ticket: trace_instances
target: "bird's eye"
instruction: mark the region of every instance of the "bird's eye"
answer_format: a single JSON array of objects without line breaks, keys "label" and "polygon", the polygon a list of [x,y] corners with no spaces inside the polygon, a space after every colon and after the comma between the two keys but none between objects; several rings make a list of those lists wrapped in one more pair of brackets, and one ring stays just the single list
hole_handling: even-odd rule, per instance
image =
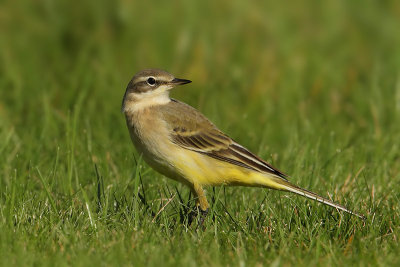
[{"label": "bird's eye", "polygon": [[152,77],[150,77],[147,79],[147,83],[151,86],[154,86],[156,84],[156,80]]}]

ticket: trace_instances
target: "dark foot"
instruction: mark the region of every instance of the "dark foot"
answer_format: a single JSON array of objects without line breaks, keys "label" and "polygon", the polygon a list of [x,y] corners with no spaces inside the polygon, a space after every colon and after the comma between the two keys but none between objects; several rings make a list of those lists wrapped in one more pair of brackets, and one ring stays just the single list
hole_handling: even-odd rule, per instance
[{"label": "dark foot", "polygon": [[205,227],[203,227],[203,225],[204,221],[208,214],[209,210],[208,208],[205,210],[199,209],[199,215],[200,215],[198,227],[201,227],[203,231],[204,229],[205,231]]},{"label": "dark foot", "polygon": [[199,207],[198,207],[189,212],[188,217],[188,224],[189,226],[193,224],[191,223],[196,220],[197,217],[199,219],[198,222],[197,228],[203,226],[204,221],[208,214],[208,209],[204,210],[203,210]]},{"label": "dark foot", "polygon": [[198,219],[198,226],[196,227],[202,227],[203,224],[205,219],[207,216],[209,211],[208,208],[205,210],[200,209],[202,208],[197,207],[189,213],[188,220],[188,225],[191,225],[193,221],[195,221],[197,217]]}]

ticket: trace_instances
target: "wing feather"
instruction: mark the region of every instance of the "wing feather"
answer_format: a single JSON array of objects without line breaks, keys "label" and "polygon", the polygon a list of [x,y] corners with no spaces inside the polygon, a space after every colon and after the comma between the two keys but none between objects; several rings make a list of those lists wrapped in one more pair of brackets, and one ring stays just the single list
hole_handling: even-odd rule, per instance
[{"label": "wing feather", "polygon": [[184,135],[174,132],[172,135],[172,141],[176,144],[182,147],[211,157],[223,161],[242,167],[255,171],[271,173],[283,178],[287,176],[266,162],[252,153],[250,151],[224,135],[217,135],[214,131],[213,133],[203,132],[197,132],[191,136],[187,133]]}]

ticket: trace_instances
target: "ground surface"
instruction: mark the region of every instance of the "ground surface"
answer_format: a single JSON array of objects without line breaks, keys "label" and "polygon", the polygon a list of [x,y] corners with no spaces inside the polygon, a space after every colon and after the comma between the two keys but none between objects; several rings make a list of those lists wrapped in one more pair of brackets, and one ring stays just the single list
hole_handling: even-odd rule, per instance
[{"label": "ground surface", "polygon": [[[400,120],[400,5],[398,1],[310,1],[279,4],[275,1],[201,1],[197,3],[160,1],[131,4],[127,1],[52,1],[26,1],[3,1],[0,5],[0,239],[0,264],[52,266],[118,265],[122,266],[139,265],[253,265],[384,265],[399,264]],[[291,176],[290,180],[367,215],[365,222],[314,202],[290,194],[254,188],[208,188],[208,197],[212,206],[203,231],[187,225],[188,210],[193,203],[186,188],[157,174],[142,162],[131,144],[120,106],[126,85],[134,72],[147,67],[159,67],[194,82],[173,92],[173,96],[199,109],[229,135]]]}]

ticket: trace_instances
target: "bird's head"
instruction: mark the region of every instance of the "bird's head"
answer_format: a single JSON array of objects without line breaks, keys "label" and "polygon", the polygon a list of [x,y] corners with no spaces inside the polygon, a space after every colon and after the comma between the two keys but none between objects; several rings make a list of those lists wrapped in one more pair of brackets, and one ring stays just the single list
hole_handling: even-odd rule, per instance
[{"label": "bird's head", "polygon": [[153,105],[162,104],[170,101],[169,96],[169,91],[176,86],[186,84],[192,82],[189,80],[176,78],[171,74],[165,71],[157,69],[146,69],[135,74],[127,86],[122,105],[122,111],[125,112],[131,110]]}]

